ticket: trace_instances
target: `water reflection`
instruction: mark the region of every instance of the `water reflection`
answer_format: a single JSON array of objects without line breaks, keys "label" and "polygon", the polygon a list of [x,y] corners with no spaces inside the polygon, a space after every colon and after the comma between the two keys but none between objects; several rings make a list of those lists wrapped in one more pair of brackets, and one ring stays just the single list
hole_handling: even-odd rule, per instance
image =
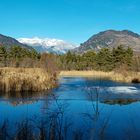
[{"label": "water reflection", "polygon": [[50,95],[49,94],[51,90],[43,92],[14,92],[0,93],[0,99],[15,99],[13,98],[18,99],[22,99],[33,98],[37,98],[42,97],[46,95]]},{"label": "water reflection", "polygon": [[[67,112],[68,104],[64,101],[65,102],[61,101],[58,100],[58,96],[55,96],[55,94],[52,94],[50,98],[50,100],[45,100],[44,103],[42,110],[43,110],[43,116],[41,117],[35,116],[27,118],[21,121],[17,121],[16,123],[12,123],[12,124],[7,120],[4,120],[4,121],[0,123],[0,139],[3,140],[12,140],[10,139],[17,140],[60,140],[69,139],[68,136],[68,132],[70,132],[70,128],[72,124],[69,117],[66,115],[64,114]],[[12,132],[10,128],[11,126],[12,125],[13,130]],[[49,103],[49,107],[48,105]]]},{"label": "water reflection", "polygon": [[111,105],[117,105],[115,104],[122,105],[127,105],[137,102],[139,102],[140,100],[136,99],[130,99],[132,98],[128,99],[115,99],[102,101],[102,103],[108,104]]},{"label": "water reflection", "polygon": [[[139,85],[128,85],[120,83],[116,83],[105,79],[103,80],[96,79],[76,78],[62,78],[62,81],[60,78],[60,86],[48,94],[47,92],[43,93],[29,93],[24,94],[14,93],[1,94],[0,97],[1,100],[0,105],[1,109],[0,114],[0,140],[86,140],[112,140],[130,139],[135,140],[139,139],[140,135],[139,133],[140,129],[139,124],[140,124],[140,120],[135,118],[140,118],[139,107],[140,109],[139,96],[139,92],[132,94],[134,90],[140,91]],[[9,102],[9,105],[5,104],[5,102]],[[130,90],[127,92],[126,88]],[[118,106],[118,104],[122,106]]]},{"label": "water reflection", "polygon": [[47,98],[49,95],[49,91],[45,92],[12,92],[4,93],[0,93],[0,99],[1,101],[5,101],[9,103],[14,106],[22,105],[27,104],[32,104],[39,101],[39,100],[43,98],[47,99]]}]

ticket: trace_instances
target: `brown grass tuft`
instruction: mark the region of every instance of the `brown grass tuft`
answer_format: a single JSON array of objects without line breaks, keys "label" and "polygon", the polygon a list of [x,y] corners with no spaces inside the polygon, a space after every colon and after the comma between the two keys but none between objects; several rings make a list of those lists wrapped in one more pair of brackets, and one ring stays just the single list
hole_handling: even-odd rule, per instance
[{"label": "brown grass tuft", "polygon": [[51,88],[55,85],[55,77],[52,76],[47,73],[45,69],[37,68],[0,68],[0,91],[5,92],[16,92],[33,91],[38,91],[47,90]]}]

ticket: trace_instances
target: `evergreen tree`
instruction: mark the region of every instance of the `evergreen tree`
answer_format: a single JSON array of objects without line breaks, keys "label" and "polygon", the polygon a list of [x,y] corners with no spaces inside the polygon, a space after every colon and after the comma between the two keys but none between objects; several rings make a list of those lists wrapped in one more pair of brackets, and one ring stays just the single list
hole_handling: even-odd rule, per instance
[{"label": "evergreen tree", "polygon": [[6,48],[4,46],[0,46],[0,61],[1,65],[6,66],[6,62],[7,54]]},{"label": "evergreen tree", "polygon": [[133,54],[133,50],[130,48],[129,48],[126,50],[125,61],[127,65],[127,66],[131,67],[132,66]]},{"label": "evergreen tree", "polygon": [[111,52],[108,48],[104,48],[102,49],[101,49],[97,55],[96,60],[97,62],[97,66],[99,70],[108,71],[112,70],[113,68],[113,57]]},{"label": "evergreen tree", "polygon": [[125,65],[126,66],[130,67],[132,63],[133,55],[133,50],[131,48],[125,49],[124,48],[122,45],[118,46],[115,50],[114,48],[112,53],[113,53],[114,64],[115,68],[120,68]]},{"label": "evergreen tree", "polygon": [[84,69],[91,70],[95,68],[96,62],[95,63],[96,57],[96,53],[93,51],[89,51],[87,52],[82,55],[83,59],[83,63]]}]

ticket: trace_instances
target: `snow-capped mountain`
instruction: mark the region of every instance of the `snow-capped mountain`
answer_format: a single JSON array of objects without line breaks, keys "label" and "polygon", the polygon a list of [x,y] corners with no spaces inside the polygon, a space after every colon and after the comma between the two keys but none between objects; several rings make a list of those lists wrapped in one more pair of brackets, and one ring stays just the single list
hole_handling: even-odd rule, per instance
[{"label": "snow-capped mountain", "polygon": [[63,54],[77,47],[77,46],[71,43],[69,43],[63,40],[55,39],[51,39],[47,38],[43,39],[36,37],[34,38],[21,38],[17,39],[19,42],[27,45],[32,47],[38,51],[39,52],[49,52],[59,54]]}]

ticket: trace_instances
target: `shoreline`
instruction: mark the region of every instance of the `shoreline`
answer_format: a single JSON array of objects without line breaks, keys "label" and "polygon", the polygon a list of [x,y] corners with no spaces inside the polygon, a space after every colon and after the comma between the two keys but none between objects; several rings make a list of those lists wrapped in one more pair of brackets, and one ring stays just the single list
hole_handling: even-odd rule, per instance
[{"label": "shoreline", "polygon": [[124,71],[120,73],[114,71],[110,72],[96,71],[60,71],[60,73],[56,76],[49,74],[45,69],[39,68],[16,68],[7,67],[3,68],[0,68],[0,92],[13,92],[11,93],[18,92],[37,92],[46,91],[55,88],[57,85],[57,79],[60,77],[88,77],[93,78],[91,77],[100,78],[102,79],[105,78],[109,79],[113,81],[128,83],[140,83],[140,72],[130,72]]},{"label": "shoreline", "polygon": [[120,73],[113,71],[109,72],[97,71],[76,71],[72,70],[74,71],[62,71],[59,73],[59,77],[89,77],[93,78],[91,77],[100,78],[109,78],[111,80],[119,82],[130,83],[140,83],[140,73],[138,72],[128,72],[126,71],[122,73]]}]

